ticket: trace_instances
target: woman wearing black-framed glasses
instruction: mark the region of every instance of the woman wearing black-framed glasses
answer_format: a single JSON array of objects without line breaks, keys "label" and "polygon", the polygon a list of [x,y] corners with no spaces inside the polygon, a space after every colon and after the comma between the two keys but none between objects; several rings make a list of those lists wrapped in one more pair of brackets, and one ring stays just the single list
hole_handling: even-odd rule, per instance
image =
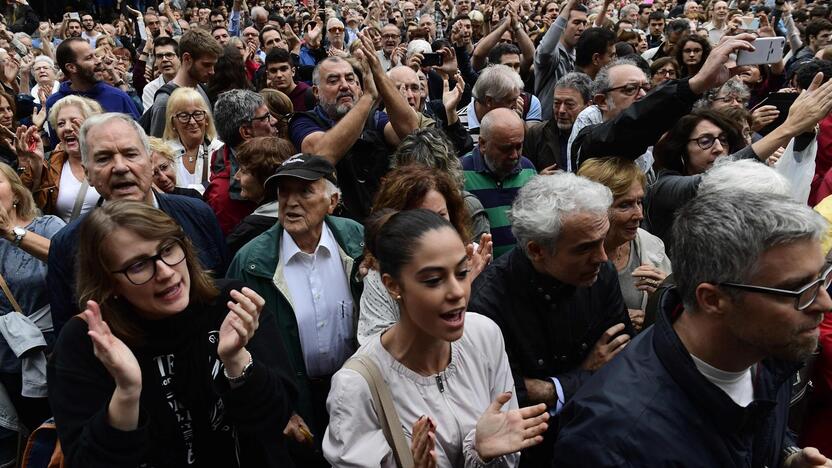
[{"label": "woman wearing black-framed glasses", "polygon": [[214,280],[198,263],[193,246],[177,223],[163,212],[142,202],[112,201],[88,214],[82,225],[77,293],[86,310],[63,328],[48,366],[49,396],[64,456],[69,466],[175,466],[272,467],[291,466],[282,439],[282,431],[289,419],[294,392],[285,368],[286,358],[274,316],[260,316],[264,299],[238,281]]}]

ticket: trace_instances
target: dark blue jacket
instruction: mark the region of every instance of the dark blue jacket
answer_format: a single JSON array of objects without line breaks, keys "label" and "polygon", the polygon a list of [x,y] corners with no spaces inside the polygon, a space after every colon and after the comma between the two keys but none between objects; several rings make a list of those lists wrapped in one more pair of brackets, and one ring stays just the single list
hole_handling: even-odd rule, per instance
[{"label": "dark blue jacket", "polygon": [[672,322],[682,311],[678,293],[671,288],[661,298],[656,324],[637,337],[622,353],[593,376],[566,406],[561,414],[561,430],[555,446],[553,467],[769,467],[780,467],[783,446],[794,445],[787,430],[787,423],[791,388],[789,380],[800,365],[765,359],[754,368],[754,401],[746,408],[740,407],[722,390],[706,379],[699,371],[672,326]]},{"label": "dark blue jacket", "polygon": [[132,116],[137,120],[140,116],[138,110],[130,97],[124,92],[103,82],[99,82],[90,90],[86,92],[81,92],[71,89],[69,81],[63,81],[60,86],[58,92],[52,95],[46,101],[47,113],[56,102],[64,97],[71,95],[76,95],[88,98],[94,100],[100,104],[105,112],[118,112],[127,114]]},{"label": "dark blue jacket", "polygon": [[[203,201],[185,196],[155,193],[159,208],[170,216],[180,225],[195,247],[201,264],[207,270],[211,270],[217,278],[223,277],[228,265],[227,248],[216,218],[210,208]],[[87,215],[85,214],[72,222],[57,233],[51,240],[51,245],[49,250],[47,280],[53,323],[56,335],[60,332],[61,327],[73,316],[80,312],[75,291],[76,263],[75,258],[78,250],[80,225]]]}]

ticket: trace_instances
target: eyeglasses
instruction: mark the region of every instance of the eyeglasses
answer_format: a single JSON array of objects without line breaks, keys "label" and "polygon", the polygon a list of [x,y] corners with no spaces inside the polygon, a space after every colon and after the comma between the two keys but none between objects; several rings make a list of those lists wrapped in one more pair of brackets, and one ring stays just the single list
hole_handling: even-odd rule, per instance
[{"label": "eyeglasses", "polygon": [[708,150],[713,146],[716,141],[720,141],[719,142],[723,148],[728,148],[728,137],[724,134],[720,134],[719,136],[709,135],[711,134],[706,134],[697,138],[689,139],[689,141],[695,141],[701,150]]},{"label": "eyeglasses", "polygon": [[674,69],[660,69],[655,72],[655,75],[664,76],[668,77],[669,78],[675,78],[677,75],[677,71]]},{"label": "eyeglasses", "polygon": [[328,29],[328,32],[333,33],[340,33],[344,32],[344,28],[337,27],[333,27],[333,28]]},{"label": "eyeglasses", "polygon": [[285,114],[271,114],[275,119],[287,122],[292,118],[293,114],[294,113],[287,113]]},{"label": "eyeglasses", "polygon": [[160,260],[168,266],[172,267],[182,262],[185,258],[185,251],[180,239],[170,239],[162,244],[156,255],[138,260],[125,268],[117,271],[112,271],[113,274],[124,274],[127,279],[133,284],[138,286],[147,283],[156,275],[157,269],[157,261]]},{"label": "eyeglasses", "polygon": [[171,165],[171,164],[166,162],[160,164],[156,167],[154,168],[152,173],[153,177],[157,177],[162,173],[166,172],[170,169]]},{"label": "eyeglasses", "polygon": [[252,124],[257,121],[267,121],[271,116],[271,114],[267,112],[263,115],[259,117],[253,117],[248,121]]},{"label": "eyeglasses", "polygon": [[198,110],[191,113],[182,112],[175,114],[176,119],[183,124],[188,124],[192,117],[195,122],[201,122],[205,119],[206,115],[207,115],[205,111]]},{"label": "eyeglasses", "polygon": [[160,53],[155,55],[155,57],[161,60],[167,59],[171,59],[176,58],[177,54],[173,52],[170,52],[166,53]]},{"label": "eyeglasses", "polygon": [[741,98],[737,96],[733,95],[727,95],[729,96],[716,97],[712,98],[712,101],[721,101],[727,103],[733,102],[739,104],[743,106],[747,105],[748,99]]},{"label": "eyeglasses", "polygon": [[813,305],[818,295],[821,286],[826,290],[832,282],[832,264],[827,264],[824,270],[820,273],[819,277],[808,284],[795,291],[752,285],[733,283],[716,283],[720,286],[728,287],[752,292],[791,297],[795,297],[795,310],[802,311]]},{"label": "eyeglasses", "polygon": [[610,88],[607,89],[606,92],[619,91],[623,94],[627,96],[631,96],[635,95],[638,91],[640,89],[646,92],[650,91],[653,86],[649,83],[631,83],[626,85]]}]

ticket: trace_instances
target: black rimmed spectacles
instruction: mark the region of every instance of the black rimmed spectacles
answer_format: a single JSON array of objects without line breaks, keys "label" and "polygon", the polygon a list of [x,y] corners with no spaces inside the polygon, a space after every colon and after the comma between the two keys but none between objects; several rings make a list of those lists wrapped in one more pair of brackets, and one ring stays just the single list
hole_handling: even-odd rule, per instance
[{"label": "black rimmed spectacles", "polygon": [[165,264],[172,267],[182,262],[185,258],[185,249],[180,239],[171,239],[162,243],[156,255],[142,258],[132,263],[125,268],[116,271],[112,271],[113,274],[124,274],[127,279],[133,284],[138,286],[147,283],[156,275],[157,269],[157,261],[161,260]]},{"label": "black rimmed spectacles", "polygon": [[186,124],[192,119],[196,122],[201,122],[205,119],[206,115],[205,111],[198,110],[191,113],[182,112],[175,114],[176,119],[181,123]]},{"label": "black rimmed spectacles", "polygon": [[719,286],[772,295],[786,296],[795,298],[795,306],[796,310],[801,311],[805,310],[813,304],[817,298],[821,287],[827,289],[832,281],[832,264],[827,264],[824,270],[820,273],[819,277],[808,284],[794,291],[760,286],[734,283],[727,282],[723,283],[717,283]]},{"label": "black rimmed spectacles", "polygon": [[640,89],[646,93],[650,91],[653,85],[649,83],[631,83],[628,84],[607,89],[607,92],[618,91],[627,96],[631,96],[635,95],[638,91]]},{"label": "black rimmed spectacles", "polygon": [[728,148],[728,139],[725,134],[721,134],[717,136],[706,134],[699,137],[690,139],[689,141],[695,141],[701,150],[709,150],[713,145],[718,140],[723,148]]}]

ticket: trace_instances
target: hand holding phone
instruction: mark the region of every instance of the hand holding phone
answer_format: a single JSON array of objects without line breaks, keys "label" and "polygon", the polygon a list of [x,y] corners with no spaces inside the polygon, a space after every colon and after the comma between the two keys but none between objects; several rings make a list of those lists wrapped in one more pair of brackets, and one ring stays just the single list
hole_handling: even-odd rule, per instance
[{"label": "hand holding phone", "polygon": [[751,42],[755,49],[754,51],[746,51],[742,50],[737,53],[736,64],[740,66],[766,64],[773,64],[782,60],[785,43],[785,38],[781,37],[761,37]]}]

